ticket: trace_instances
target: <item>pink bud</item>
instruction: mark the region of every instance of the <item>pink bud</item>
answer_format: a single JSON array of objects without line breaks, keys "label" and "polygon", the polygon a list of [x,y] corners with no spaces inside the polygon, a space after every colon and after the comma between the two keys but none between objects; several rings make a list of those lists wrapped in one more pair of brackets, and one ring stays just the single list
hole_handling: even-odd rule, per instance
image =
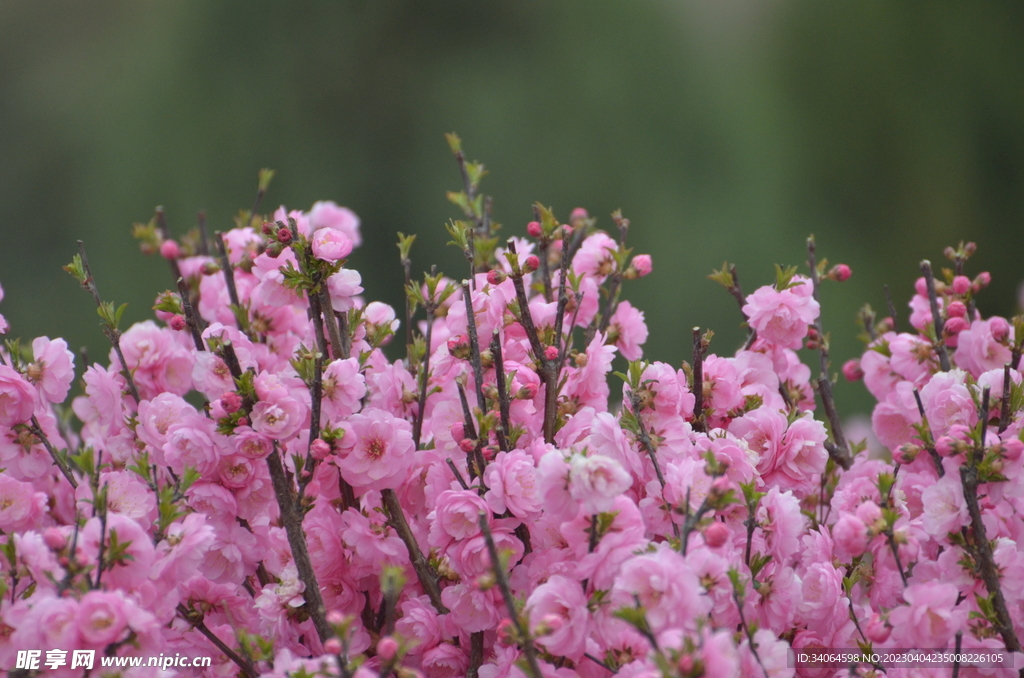
[{"label": "pink bud", "polygon": [[529,255],[526,259],[523,266],[523,273],[529,273],[537,270],[539,266],[539,258],[535,255]]},{"label": "pink bud", "polygon": [[532,221],[527,224],[527,233],[532,237],[537,238],[541,237],[542,233],[542,229],[540,223],[536,221]]},{"label": "pink bud", "polygon": [[321,438],[315,439],[311,445],[310,450],[313,457],[318,460],[323,460],[331,453],[331,445]]},{"label": "pink bud", "polygon": [[43,539],[48,548],[55,551],[62,549],[66,543],[66,539],[63,533],[58,528],[50,527],[43,532]]},{"label": "pink bud", "polygon": [[544,351],[544,355],[545,359],[550,360],[556,360],[559,356],[559,349],[554,346],[547,346]]},{"label": "pink bud", "polygon": [[852,382],[861,380],[864,376],[864,372],[860,365],[859,360],[853,359],[844,363],[842,370],[845,378]]},{"label": "pink bud", "polygon": [[981,272],[975,277],[974,284],[978,286],[979,289],[986,287],[990,284],[991,280],[991,276],[989,272]]},{"label": "pink bud", "polygon": [[880,507],[872,501],[865,501],[856,509],[855,514],[866,526],[871,526],[884,516]]},{"label": "pink bud", "polygon": [[573,209],[570,215],[570,221],[584,220],[589,218],[588,211],[584,208],[578,207]]},{"label": "pink bud", "polygon": [[398,643],[392,636],[384,636],[378,641],[377,648],[377,655],[385,661],[390,661],[395,655],[398,649]]},{"label": "pink bud", "polygon": [[632,262],[632,266],[636,271],[638,277],[643,277],[651,273],[653,268],[652,259],[650,255],[646,254],[640,254],[633,257]]},{"label": "pink bud", "polygon": [[868,621],[865,626],[865,634],[872,642],[879,643],[883,643],[889,638],[892,627],[882,620],[880,616],[876,612]]},{"label": "pink bud", "polygon": [[516,398],[522,400],[531,400],[536,396],[538,389],[537,384],[529,383],[519,389],[516,395]]},{"label": "pink bud", "polygon": [[714,521],[708,527],[704,529],[703,534],[705,542],[710,548],[717,548],[723,546],[728,539],[731,533],[730,529],[722,522]]},{"label": "pink bud", "polygon": [[172,330],[179,331],[183,330],[187,327],[187,323],[184,317],[179,314],[175,314],[177,315],[172,316],[169,322],[169,325]]},{"label": "pink bud", "polygon": [[482,453],[485,459],[489,462],[494,460],[499,452],[500,452],[500,448],[496,445],[487,445],[482,448]]},{"label": "pink bud", "polygon": [[230,414],[239,410],[242,404],[242,398],[237,392],[229,392],[222,395],[220,400],[225,412]]},{"label": "pink bud", "polygon": [[159,250],[162,257],[169,260],[175,260],[179,258],[181,253],[178,243],[173,240],[169,239],[162,242]]},{"label": "pink bud", "polygon": [[343,648],[341,641],[337,637],[333,638],[330,638],[324,642],[324,648],[327,653],[334,654],[339,654],[342,652]]},{"label": "pink bud", "polygon": [[970,290],[971,282],[966,276],[956,276],[953,281],[952,288],[953,293],[960,296],[964,295]]},{"label": "pink bud", "polygon": [[457,441],[461,441],[465,436],[465,430],[463,422],[457,422],[451,426],[450,430],[453,440]]},{"label": "pink bud", "polygon": [[497,633],[499,643],[505,646],[510,646],[515,644],[514,628],[512,622],[509,618],[503,618],[498,624],[496,631]]},{"label": "pink bud", "polygon": [[541,619],[536,630],[539,635],[546,635],[556,633],[563,627],[565,620],[561,616],[553,614],[546,614]]},{"label": "pink bud", "polygon": [[250,424],[250,420],[247,417],[243,416],[238,419],[238,425],[241,426],[247,426]]},{"label": "pink bud", "polygon": [[838,264],[831,269],[829,276],[833,279],[840,282],[844,281],[850,278],[852,272],[849,266],[845,264]]},{"label": "pink bud", "polygon": [[1002,342],[1007,339],[1010,331],[1010,327],[1007,321],[1003,317],[995,316],[989,320],[989,328],[992,334],[993,339],[998,342]]},{"label": "pink bud", "polygon": [[1024,442],[1023,442],[1016,438],[1011,438],[1001,443],[1004,458],[1011,460],[1018,460],[1024,450]]},{"label": "pink bud", "polygon": [[970,327],[968,321],[963,317],[952,317],[947,320],[943,327],[945,333],[952,335],[956,335]]},{"label": "pink bud", "polygon": [[261,229],[264,235],[268,236],[273,235],[276,224],[272,222],[263,222]]},{"label": "pink bud", "polygon": [[332,625],[337,625],[342,624],[345,620],[345,615],[337,610],[333,610],[328,612],[326,618],[327,622]]},{"label": "pink bud", "polygon": [[285,244],[291,241],[292,237],[292,234],[289,228],[280,228],[277,232],[277,239],[280,243]]},{"label": "pink bud", "polygon": [[927,296],[928,294],[926,281],[924,277],[919,277],[915,282],[915,290],[918,295],[923,296]]},{"label": "pink bud", "polygon": [[956,442],[955,440],[948,436],[940,436],[935,442],[935,449],[938,454],[943,457],[950,457],[957,453],[955,448]]},{"label": "pink bud", "polygon": [[496,286],[503,282],[507,276],[503,272],[497,269],[493,269],[487,272],[487,280],[489,284]]},{"label": "pink bud", "polygon": [[467,454],[473,452],[476,446],[476,441],[472,439],[468,438],[464,438],[459,442],[459,446],[462,451]]},{"label": "pink bud", "polygon": [[448,339],[447,346],[450,354],[454,355],[456,351],[463,347],[467,347],[469,343],[469,338],[465,335],[457,335]]},{"label": "pink bud", "polygon": [[899,464],[908,464],[914,461],[921,449],[915,445],[906,444],[898,446],[892,453],[893,461]]},{"label": "pink bud", "polygon": [[967,307],[962,301],[952,301],[946,308],[946,312],[947,318],[952,318],[956,317],[963,318],[967,316]]}]

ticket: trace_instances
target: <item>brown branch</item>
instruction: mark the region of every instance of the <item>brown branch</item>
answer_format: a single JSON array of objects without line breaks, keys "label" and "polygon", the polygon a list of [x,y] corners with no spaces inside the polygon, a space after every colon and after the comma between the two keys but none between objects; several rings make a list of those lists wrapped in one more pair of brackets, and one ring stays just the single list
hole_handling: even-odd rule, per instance
[{"label": "brown branch", "polygon": [[224,242],[222,233],[217,232],[215,241],[218,249],[220,262],[224,275],[230,301],[237,308],[241,308],[233,274],[233,269]]},{"label": "brown branch", "polygon": [[228,646],[205,625],[203,613],[195,610],[191,611],[183,605],[179,603],[176,610],[180,616],[218,648],[221,652],[237,665],[247,678],[257,678],[257,671],[249,661],[243,658]]},{"label": "brown branch", "polygon": [[202,322],[196,313],[194,308],[191,302],[190,291],[183,278],[179,277],[177,280],[177,286],[186,322],[189,328],[194,344],[198,352],[204,352],[206,349],[202,337]]},{"label": "brown branch", "polygon": [[391,524],[406,546],[411,563],[422,586],[436,611],[440,614],[447,614],[449,611],[442,602],[437,577],[418,545],[406,519],[398,498],[393,489],[383,489],[381,493],[383,503]]},{"label": "brown branch", "polygon": [[503,362],[502,350],[499,330],[494,330],[490,349],[493,357],[501,425],[497,432],[499,448],[505,452],[509,451],[508,435],[510,431],[510,403],[506,385],[506,380]]},{"label": "brown branch", "polygon": [[948,354],[942,337],[944,322],[939,309],[931,265],[928,260],[924,260],[919,264],[925,279],[933,321],[935,337],[935,348],[940,361],[941,371],[950,371],[950,364]]}]

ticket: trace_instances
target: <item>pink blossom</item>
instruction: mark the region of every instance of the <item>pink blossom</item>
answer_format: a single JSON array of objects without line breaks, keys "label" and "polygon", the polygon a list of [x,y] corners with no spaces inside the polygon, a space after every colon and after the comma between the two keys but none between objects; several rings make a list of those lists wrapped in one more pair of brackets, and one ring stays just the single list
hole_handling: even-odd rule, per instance
[{"label": "pink blossom", "polygon": [[869,537],[867,527],[855,514],[843,513],[832,528],[832,534],[835,541],[836,554],[842,561],[848,562],[862,554],[867,547]]},{"label": "pink blossom", "polygon": [[0,364],[0,425],[9,427],[28,421],[32,415],[35,399],[35,392],[31,385],[17,372],[5,364]]},{"label": "pink blossom", "polygon": [[[959,333],[957,347],[954,357],[955,364],[976,377],[989,370],[1001,369],[1006,362],[1010,362],[1011,352],[1009,347],[999,342],[992,333],[996,327],[1003,334],[1003,325],[1007,322],[1002,318],[994,317],[987,320],[974,320],[969,328]],[[1007,329],[1011,342],[1014,334]]]},{"label": "pink blossom", "polygon": [[588,621],[587,600],[578,582],[557,574],[535,589],[526,601],[526,608],[531,629],[535,635],[536,642],[552,654],[564,656],[578,662],[585,651],[588,632]]},{"label": "pink blossom", "polygon": [[570,458],[569,487],[571,496],[579,502],[582,512],[590,514],[596,514],[610,510],[615,498],[630,488],[633,482],[632,478],[614,458],[597,455],[586,456],[578,454]]},{"label": "pink blossom", "polygon": [[625,606],[633,606],[634,596],[647,611],[648,621],[656,634],[673,627],[692,628],[697,619],[707,613],[710,608],[710,601],[703,596],[700,583],[686,561],[678,552],[662,546],[649,553],[639,555],[625,562],[614,584],[613,593]]},{"label": "pink blossom", "polygon": [[26,374],[31,381],[36,384],[44,398],[51,403],[64,402],[74,376],[74,356],[67,348],[66,342],[62,339],[51,340],[47,337],[40,337],[33,340],[32,349],[34,360],[27,368]]},{"label": "pink blossom", "polygon": [[804,276],[794,276],[793,281],[796,285],[780,292],[770,286],[761,287],[752,294],[748,296],[743,311],[752,327],[757,331],[759,336],[769,342],[778,346],[796,349],[801,347],[803,339],[807,333],[807,327],[817,319],[820,309],[818,302],[813,298],[811,281]]},{"label": "pink blossom", "polygon": [[481,514],[487,515],[490,523],[490,513],[486,502],[477,493],[466,490],[450,490],[441,493],[436,499],[436,508],[426,517],[431,524],[430,535],[430,545],[443,549],[452,542],[464,540],[480,534],[479,518]]},{"label": "pink blossom", "polygon": [[907,646],[937,648],[945,648],[956,633],[964,629],[967,621],[968,612],[964,609],[957,609],[958,589],[950,583],[933,581],[924,583],[913,583],[906,588],[903,594],[906,605],[898,607],[890,612],[889,620],[894,630],[894,638]]},{"label": "pink blossom", "polygon": [[345,235],[352,243],[356,247],[360,246],[362,242],[360,231],[360,221],[357,215],[347,208],[339,206],[331,201],[319,201],[314,204],[306,216],[310,231],[313,235],[321,229],[332,229]]},{"label": "pink blossom", "polygon": [[0,473],[0,530],[6,533],[21,531],[34,527],[43,516],[46,504],[46,495],[40,492],[36,492],[32,484],[18,480],[7,474]]},{"label": "pink blossom", "polygon": [[652,272],[653,268],[651,255],[645,254],[638,254],[632,258],[631,264],[636,271],[638,277],[643,277],[650,274]]},{"label": "pink blossom", "polygon": [[340,444],[340,460],[338,464],[342,477],[354,487],[362,491],[397,488],[403,481],[411,463],[414,450],[411,428],[407,422],[396,418],[383,410],[368,408],[361,413],[352,415],[343,423],[346,433]]},{"label": "pink blossom", "polygon": [[586,238],[573,258],[571,268],[579,274],[586,274],[602,280],[618,268],[613,255],[618,251],[618,243],[605,233],[598,231]]},{"label": "pink blossom", "polygon": [[359,369],[358,361],[355,357],[344,360],[338,359],[327,365],[322,378],[323,397],[322,402],[323,413],[328,420],[337,420],[347,417],[359,410],[361,406],[361,400],[366,394],[365,380]]},{"label": "pink blossom", "polygon": [[923,526],[927,533],[936,537],[945,537],[948,533],[957,531],[968,522],[968,509],[964,498],[962,486],[958,474],[947,473],[936,482],[925,488],[921,494],[921,498],[924,507]]},{"label": "pink blossom", "polygon": [[328,228],[318,229],[313,235],[311,245],[314,256],[330,263],[334,263],[348,256],[353,248],[353,243],[348,236],[340,231]]},{"label": "pink blossom", "polygon": [[643,356],[642,347],[648,337],[648,329],[644,320],[644,313],[636,309],[627,301],[620,302],[611,318],[609,336],[614,342],[620,353],[627,360],[638,360]]},{"label": "pink blossom", "polygon": [[486,476],[488,490],[484,497],[490,510],[497,514],[502,514],[507,510],[514,516],[523,520],[533,517],[541,510],[543,497],[538,492],[536,468],[533,458],[522,450],[514,450],[510,452],[500,452],[487,467]]},{"label": "pink blossom", "polygon": [[82,598],[79,604],[76,617],[76,625],[85,646],[104,647],[119,640],[126,630],[127,623],[123,598],[119,593],[102,591],[91,591]]}]

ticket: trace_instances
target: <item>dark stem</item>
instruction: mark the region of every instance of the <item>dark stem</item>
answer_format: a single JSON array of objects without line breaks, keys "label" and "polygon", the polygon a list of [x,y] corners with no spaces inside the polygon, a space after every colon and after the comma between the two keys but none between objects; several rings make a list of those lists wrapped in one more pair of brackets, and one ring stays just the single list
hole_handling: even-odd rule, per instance
[{"label": "dark stem", "polygon": [[[164,240],[170,239],[169,231],[166,224],[166,218],[163,206],[158,206],[155,211],[155,216],[157,227],[160,232],[161,236]],[[181,277],[181,273],[180,268],[176,259],[168,259],[172,275],[172,279],[177,280]]]},{"label": "dark stem", "polygon": [[452,471],[454,476],[464,491],[465,490],[469,490],[469,487],[465,480],[458,469],[455,465],[451,458],[447,458],[446,461],[447,464]]},{"label": "dark stem", "polygon": [[[318,325],[322,322],[320,314],[322,314],[324,323],[327,326],[331,349],[331,355],[333,359],[342,359],[344,351],[340,328],[334,320],[334,313],[328,288],[325,281],[317,295],[319,302],[318,306],[319,312],[316,316],[315,321]],[[327,358],[327,352],[323,351],[325,359]],[[314,295],[310,295],[311,304]]]},{"label": "dark stem", "polygon": [[440,614],[446,614],[450,611],[442,603],[437,577],[424,556],[407,522],[399,500],[393,489],[383,489],[381,493],[384,506],[389,518],[390,523],[406,546],[411,563],[424,590],[427,594],[435,610]]},{"label": "dark stem", "polygon": [[484,649],[484,633],[481,631],[472,633],[470,637],[469,667],[466,676],[469,678],[477,678],[479,674],[479,669],[483,661]]},{"label": "dark stem", "polygon": [[234,278],[233,271],[224,242],[222,233],[216,232],[216,241],[221,266],[224,273],[225,280],[231,303],[237,308],[241,308]]},{"label": "dark stem", "polygon": [[900,559],[897,546],[892,529],[888,529],[885,533],[904,587],[908,585],[906,574]]},{"label": "dark stem", "polygon": [[462,281],[463,297],[465,302],[467,317],[467,327],[469,335],[471,352],[471,363],[473,370],[474,380],[477,396],[478,405],[483,412],[487,410],[483,389],[483,371],[480,353],[480,347],[471,295],[469,288],[468,281]]},{"label": "dark stem", "polygon": [[275,443],[274,450],[266,459],[280,512],[281,520],[285,529],[299,576],[304,585],[305,606],[313,622],[322,643],[334,635],[330,626],[327,622],[325,609],[319,585],[310,560],[307,543],[302,526],[302,514],[298,506],[290,481],[287,477]]},{"label": "dark stem", "polygon": [[[405,295],[405,328],[407,353],[411,352],[414,341],[412,322],[412,313],[411,302],[408,292]],[[404,279],[405,285],[404,289],[408,291],[412,283],[411,276],[411,260],[407,258],[402,258],[401,262],[403,269]]]},{"label": "dark stem", "polygon": [[925,279],[933,321],[935,337],[935,348],[939,358],[941,371],[950,371],[950,364],[948,355],[944,341],[942,336],[943,332],[944,322],[939,309],[937,297],[931,265],[928,260],[922,260],[920,267]]},{"label": "dark stem", "polygon": [[501,424],[497,432],[499,448],[505,452],[509,451],[508,436],[510,429],[510,403],[507,389],[499,330],[494,330],[490,349],[493,356]]},{"label": "dark stem", "polygon": [[[846,471],[852,466],[852,460],[839,415],[836,409],[832,391],[832,383],[828,375],[829,367],[829,357],[828,340],[823,331],[820,316],[812,324],[818,335],[820,372],[818,383],[818,392],[831,427],[832,443],[825,445],[830,457]],[[816,247],[813,235],[807,239],[808,261],[813,289],[813,298],[820,303],[819,290],[819,278],[816,259]]]},{"label": "dark stem", "polygon": [[764,666],[762,661],[757,652],[756,645],[753,635],[743,613],[743,602],[735,586],[732,595],[737,606],[741,624],[749,643],[751,652],[764,673],[765,678],[768,678],[768,673]]},{"label": "dark stem", "polygon": [[177,278],[177,286],[182,305],[185,315],[185,319],[197,351],[202,352],[206,350],[201,334],[202,332],[201,322],[192,305],[189,288],[182,277]]},{"label": "dark stem", "polygon": [[1011,413],[1010,402],[1011,388],[1010,363],[1004,364],[1004,372],[1003,376],[1004,380],[1001,397],[1001,406],[998,433],[1001,434],[1006,430],[1011,422]]},{"label": "dark stem", "polygon": [[[131,394],[136,403],[140,403],[141,399],[132,375],[125,360],[120,344],[120,332],[115,328],[103,323],[103,330],[110,341],[121,364],[121,373],[125,378]],[[88,262],[83,241],[79,240],[78,245],[84,271],[86,275],[86,286],[93,296],[98,309],[102,306],[102,300],[100,296]]]},{"label": "dark stem", "polygon": [[937,470],[939,477],[943,477],[945,472],[940,456],[935,449],[934,444],[934,438],[927,420],[919,390],[915,388],[913,392],[915,397],[916,403],[922,420],[922,424],[928,432],[928,438],[930,442],[924,447],[932,458]]},{"label": "dark stem", "polygon": [[418,375],[420,383],[420,390],[418,398],[418,407],[413,426],[414,449],[419,450],[429,386],[432,331],[434,320],[435,308],[431,300],[426,305],[427,323],[425,340],[426,345],[423,363],[420,367],[420,371]]},{"label": "dark stem", "polygon": [[694,431],[701,432],[706,430],[704,413],[703,390],[703,357],[709,344],[703,338],[699,327],[694,327],[692,331],[693,351],[693,376],[692,391],[695,397],[693,427]]},{"label": "dark stem", "polygon": [[347,359],[351,357],[351,336],[349,326],[349,321],[347,312],[335,312],[339,334],[341,338],[341,351],[340,358]]},{"label": "dark stem", "polygon": [[209,239],[207,227],[205,210],[200,210],[197,214],[197,222],[200,235],[199,244],[199,254],[203,256],[209,256]]},{"label": "dark stem", "polygon": [[43,431],[37,418],[34,414],[31,419],[31,426],[30,431],[44,446],[62,474],[73,488],[77,488],[78,484],[65,457],[60,451],[56,450],[48,438]]},{"label": "dark stem", "polygon": [[886,299],[892,327],[892,331],[898,332],[896,308],[893,302],[889,286],[886,284],[884,288]]},{"label": "dark stem", "polygon": [[204,622],[203,613],[199,611],[190,611],[184,605],[179,603],[176,610],[180,616],[218,648],[221,652],[237,665],[247,678],[257,678],[257,672],[250,662],[242,657],[229,647],[217,636],[210,631]]},{"label": "dark stem", "polygon": [[516,609],[514,599],[506,575],[501,566],[501,561],[485,514],[481,513],[479,517],[479,522],[485,539],[495,578],[511,620],[515,626],[519,637],[522,641],[523,649],[526,656],[528,672],[531,678],[543,678],[538,662],[536,650],[529,634],[529,630]]}]

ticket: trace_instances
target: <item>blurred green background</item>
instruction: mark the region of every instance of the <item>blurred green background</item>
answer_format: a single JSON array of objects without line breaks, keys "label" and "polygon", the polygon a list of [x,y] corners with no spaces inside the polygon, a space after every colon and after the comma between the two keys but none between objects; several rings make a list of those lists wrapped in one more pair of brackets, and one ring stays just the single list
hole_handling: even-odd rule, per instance
[{"label": "blurred green background", "polygon": [[[172,285],[164,262],[139,255],[128,229],[164,204],[173,234],[192,228],[198,208],[206,209],[212,228],[227,230],[238,208],[251,206],[259,167],[277,170],[266,205],[306,209],[317,199],[333,199],[361,215],[366,243],[353,258],[371,298],[401,303],[395,232],[417,233],[414,268],[425,271],[433,261],[453,276],[465,275],[459,252],[445,246],[444,222],[458,213],[443,197],[460,182],[442,133],[457,130],[471,159],[483,160],[491,172],[484,185],[506,234],[523,234],[534,200],[552,206],[560,217],[583,205],[608,228],[610,211],[620,207],[633,223],[631,246],[654,255],[655,274],[626,287],[626,296],[646,311],[651,331],[647,357],[678,363],[690,353],[689,327],[714,328],[713,351],[730,354],[743,338],[735,302],[705,276],[725,259],[737,263],[747,292],[772,280],[772,264],[805,261],[804,239],[813,231],[823,255],[854,268],[852,280],[824,288],[824,325],[832,333],[835,368],[858,352],[856,312],[864,301],[884,310],[883,282],[891,285],[902,315],[921,258],[941,261],[943,246],[968,238],[980,245],[969,271],[992,270],[994,282],[980,302],[986,313],[1015,313],[1024,210],[1024,5],[1011,3],[621,2],[519,0],[515,2],[240,2],[47,1],[9,0],[0,4],[0,280],[8,295],[0,307],[18,336],[63,335],[74,348],[87,345],[94,360],[107,352],[90,299],[61,269],[83,238],[104,298],[129,302],[128,321],[147,319],[156,293]],[[861,385],[841,385],[837,398],[848,412],[870,407]]]}]

